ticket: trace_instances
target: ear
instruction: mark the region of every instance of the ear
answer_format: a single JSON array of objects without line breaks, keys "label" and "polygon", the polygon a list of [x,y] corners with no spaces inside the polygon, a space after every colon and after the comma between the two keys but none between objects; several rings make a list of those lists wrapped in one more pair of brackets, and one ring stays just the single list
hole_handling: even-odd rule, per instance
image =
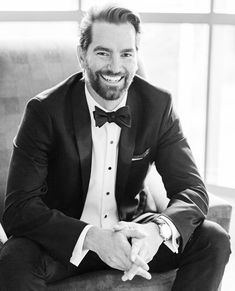
[{"label": "ear", "polygon": [[80,65],[83,70],[85,67],[85,53],[83,49],[78,45],[77,48],[77,54]]}]

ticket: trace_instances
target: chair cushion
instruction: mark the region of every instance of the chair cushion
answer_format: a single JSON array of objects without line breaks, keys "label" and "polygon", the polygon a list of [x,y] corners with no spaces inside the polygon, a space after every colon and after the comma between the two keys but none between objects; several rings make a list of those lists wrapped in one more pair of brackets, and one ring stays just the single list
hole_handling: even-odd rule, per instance
[{"label": "chair cushion", "polygon": [[147,280],[142,278],[138,276],[131,281],[123,282],[121,279],[122,273],[114,270],[110,271],[101,271],[89,273],[67,279],[49,286],[48,291],[76,291],[80,290],[85,291],[100,291],[109,290],[116,291],[138,291],[136,290],[143,291],[141,290],[150,291],[170,291],[172,287],[176,274],[176,269],[169,272],[156,274],[158,273],[152,274],[152,280]]}]

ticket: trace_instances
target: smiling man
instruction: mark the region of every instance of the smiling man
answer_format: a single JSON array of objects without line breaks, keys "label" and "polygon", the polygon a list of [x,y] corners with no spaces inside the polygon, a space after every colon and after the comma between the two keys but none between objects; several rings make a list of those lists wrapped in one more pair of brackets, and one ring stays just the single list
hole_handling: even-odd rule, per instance
[{"label": "smiling man", "polygon": [[[79,54],[82,68],[84,69],[84,75],[88,91],[96,101],[104,107],[108,107],[108,109],[112,109],[122,101],[130,85],[137,70],[137,37],[134,26],[129,23],[124,23],[120,25],[103,22],[95,22],[92,27],[92,42],[88,48],[80,47],[79,50]],[[108,101],[115,101],[113,102],[106,102]]]},{"label": "smiling man", "polygon": [[[3,223],[10,238],[3,247],[0,256],[0,290],[22,291],[33,290],[47,290],[48,283],[86,272],[113,268],[123,271],[122,281],[129,280],[138,275],[151,280],[151,272],[161,272],[178,268],[177,274],[172,290],[179,291],[213,291],[217,290],[230,254],[230,245],[228,236],[224,230],[216,224],[205,220],[208,208],[208,196],[193,159],[190,149],[181,129],[178,117],[174,112],[170,95],[150,84],[145,80],[136,75],[140,29],[140,18],[130,10],[120,7],[107,7],[99,9],[91,9],[82,21],[78,55],[83,72],[75,74],[55,87],[40,94],[29,101],[17,135],[14,141],[14,148],[10,166]],[[161,214],[147,204],[149,192],[144,187],[146,176],[151,165],[155,165],[162,178],[170,201],[167,208]]]}]

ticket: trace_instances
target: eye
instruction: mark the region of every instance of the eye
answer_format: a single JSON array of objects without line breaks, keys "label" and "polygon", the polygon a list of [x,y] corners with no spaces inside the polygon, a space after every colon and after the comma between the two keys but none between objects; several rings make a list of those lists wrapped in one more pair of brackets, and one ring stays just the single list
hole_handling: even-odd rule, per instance
[{"label": "eye", "polygon": [[121,56],[121,57],[128,58],[133,57],[133,53],[129,52],[124,52],[126,53],[122,53]]},{"label": "eye", "polygon": [[104,51],[98,51],[96,54],[99,56],[108,57],[109,55],[109,53]]}]

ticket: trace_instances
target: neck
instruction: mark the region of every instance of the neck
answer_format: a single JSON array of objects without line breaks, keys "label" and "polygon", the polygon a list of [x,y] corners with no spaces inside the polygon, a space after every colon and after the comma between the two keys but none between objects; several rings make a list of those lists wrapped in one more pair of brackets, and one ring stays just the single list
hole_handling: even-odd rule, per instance
[{"label": "neck", "polygon": [[120,98],[119,98],[116,100],[107,100],[98,95],[89,84],[90,83],[86,82],[86,85],[89,92],[92,98],[101,106],[109,111],[111,111],[115,109],[122,101],[125,95],[124,93]]}]

